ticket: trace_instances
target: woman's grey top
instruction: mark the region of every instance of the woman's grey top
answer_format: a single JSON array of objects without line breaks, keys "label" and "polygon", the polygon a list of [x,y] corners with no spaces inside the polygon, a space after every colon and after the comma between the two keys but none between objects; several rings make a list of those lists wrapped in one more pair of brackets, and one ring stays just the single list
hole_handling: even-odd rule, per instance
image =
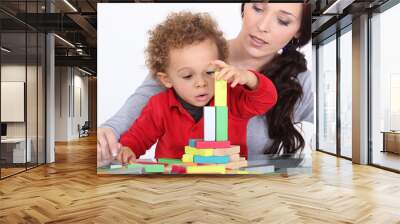
[{"label": "woman's grey top", "polygon": [[[150,97],[166,89],[148,75],[142,84],[137,89],[134,94],[130,96],[120,110],[112,117],[99,127],[108,127],[112,129],[118,139],[122,133],[129,129],[129,128],[140,114]],[[265,116],[257,116],[250,119],[247,128],[248,160],[255,160],[264,153],[264,149],[270,145],[272,141],[269,137]],[[294,114],[294,121],[295,123],[303,121],[313,122],[314,108],[311,73],[308,71],[298,74],[298,79],[303,89],[303,96],[296,106]]]}]

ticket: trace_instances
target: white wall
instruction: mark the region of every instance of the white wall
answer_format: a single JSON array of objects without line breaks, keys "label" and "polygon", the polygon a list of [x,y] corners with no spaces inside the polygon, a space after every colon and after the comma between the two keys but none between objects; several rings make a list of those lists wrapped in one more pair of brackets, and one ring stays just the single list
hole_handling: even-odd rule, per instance
[{"label": "white wall", "polygon": [[55,70],[55,128],[55,141],[67,141],[68,137],[67,132],[68,134],[67,116],[68,118],[68,86],[69,82],[68,77],[68,67],[56,67]]},{"label": "white wall", "polygon": [[151,4],[147,3],[143,4],[115,4],[106,3],[102,4],[98,4],[98,110],[98,126],[114,114],[141,83],[148,73],[144,59],[144,51],[147,44],[148,36],[147,32],[156,25],[162,22],[169,13],[174,11],[187,10],[198,12],[208,12],[214,17],[225,34],[227,39],[233,38],[239,31],[241,22],[240,9],[240,4],[212,4],[213,8],[208,4],[197,4],[193,3],[187,4]]},{"label": "white wall", "polygon": [[25,88],[25,82],[9,82],[1,81],[1,109],[2,107],[1,114],[1,122],[24,122],[25,118],[24,117],[24,110]]},{"label": "white wall", "polygon": [[[72,133],[73,138],[75,138],[79,137],[78,129],[77,128],[78,124],[83,125],[85,121],[88,121],[88,77],[86,76],[81,76],[82,73],[75,69],[74,72],[75,73],[74,78],[74,87],[75,93],[74,91],[75,96],[73,96],[75,101],[74,102],[75,106],[74,107],[75,113],[73,113],[72,126]],[[79,95],[78,90],[80,90],[80,97],[79,99]],[[79,110],[79,109],[81,109],[81,114]]]},{"label": "white wall", "polygon": [[[16,82],[14,81],[21,82],[25,82],[26,84],[26,74],[30,75],[32,74],[36,74],[36,67],[17,64],[7,64],[1,66],[1,80],[3,81]],[[7,136],[10,137],[25,137],[25,130],[26,122],[7,122]],[[36,97],[36,93],[27,93],[28,97]],[[33,119],[31,118],[31,114],[28,114],[28,119],[30,123]],[[1,110],[7,110],[7,108],[1,108]],[[28,128],[32,128],[32,125],[29,125]],[[28,130],[28,137],[30,132]],[[4,97],[3,95],[2,98]]]},{"label": "white wall", "polygon": [[[75,68],[69,67],[56,67],[55,96],[55,124],[56,126],[55,141],[67,141],[78,138],[78,124],[83,125],[88,119],[88,78]],[[79,105],[82,105],[82,114],[79,113]],[[81,97],[77,97],[80,96],[78,92],[79,88]],[[81,103],[78,101],[81,100]]]}]

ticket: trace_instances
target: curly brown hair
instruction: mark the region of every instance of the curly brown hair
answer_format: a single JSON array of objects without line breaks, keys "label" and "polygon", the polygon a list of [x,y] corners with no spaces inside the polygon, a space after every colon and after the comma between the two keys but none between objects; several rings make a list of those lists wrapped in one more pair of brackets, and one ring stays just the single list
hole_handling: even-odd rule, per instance
[{"label": "curly brown hair", "polygon": [[152,30],[149,31],[149,42],[146,51],[146,63],[152,73],[154,79],[157,72],[166,72],[166,69],[169,63],[169,53],[171,49],[181,49],[184,47],[192,44],[201,42],[208,39],[214,41],[218,50],[218,56],[220,60],[225,60],[228,55],[228,51],[227,42],[223,36],[223,34],[218,28],[216,23],[208,13],[195,13],[185,11],[169,14],[166,20],[157,26]]}]

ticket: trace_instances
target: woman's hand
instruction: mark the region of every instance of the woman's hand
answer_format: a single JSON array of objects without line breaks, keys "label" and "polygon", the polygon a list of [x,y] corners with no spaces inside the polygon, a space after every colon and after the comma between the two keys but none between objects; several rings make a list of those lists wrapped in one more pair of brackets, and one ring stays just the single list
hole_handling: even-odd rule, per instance
[{"label": "woman's hand", "polygon": [[98,128],[97,131],[97,167],[108,165],[109,165],[115,156],[117,156],[120,149],[120,145],[114,133],[111,128],[103,127],[105,128]]},{"label": "woman's hand", "polygon": [[217,81],[222,79],[225,80],[229,83],[231,83],[230,87],[234,88],[237,84],[244,85],[245,85],[252,90],[257,88],[258,82],[258,78],[251,72],[247,70],[237,68],[233,66],[229,65],[224,62],[220,60],[216,60],[210,63],[214,65],[218,66],[221,70],[217,72],[215,77]]},{"label": "woman's hand", "polygon": [[135,162],[136,160],[136,156],[134,152],[128,147],[124,147],[126,146],[122,147],[119,153],[116,158],[117,160],[123,164],[131,164]]}]

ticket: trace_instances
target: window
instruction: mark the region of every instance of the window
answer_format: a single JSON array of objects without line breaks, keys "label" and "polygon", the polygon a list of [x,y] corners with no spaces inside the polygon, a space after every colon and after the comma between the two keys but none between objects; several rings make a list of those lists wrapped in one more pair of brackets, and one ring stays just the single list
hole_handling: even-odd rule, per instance
[{"label": "window", "polygon": [[318,100],[318,149],[324,151],[332,153],[336,153],[336,35],[334,35],[325,42],[320,45],[319,44],[318,53]]},{"label": "window", "polygon": [[[7,128],[0,145],[0,178],[4,178],[11,175],[18,173],[45,163],[45,60],[46,56],[45,47],[45,34],[30,26],[18,21],[10,15],[0,12],[0,16],[3,20],[9,22],[1,24],[0,35],[1,54],[0,61],[1,99],[20,99],[7,105],[4,101],[0,106],[1,114],[6,114],[1,119],[1,124]],[[18,2],[18,8],[11,7],[21,14],[26,13],[44,13],[43,9],[44,1],[35,1],[33,2]],[[15,6],[15,2],[1,2],[0,6]]]},{"label": "window", "polygon": [[341,156],[352,158],[352,34],[351,25],[343,29],[340,39],[340,151]]},{"label": "window", "polygon": [[371,19],[371,63],[371,86],[370,111],[372,147],[372,164],[378,165],[397,170],[400,170],[400,102],[399,98],[400,94],[400,66],[398,53],[400,52],[400,46],[398,42],[400,38],[400,33],[393,27],[398,27],[398,21],[400,21],[400,6],[399,4],[379,14],[375,14]]}]

